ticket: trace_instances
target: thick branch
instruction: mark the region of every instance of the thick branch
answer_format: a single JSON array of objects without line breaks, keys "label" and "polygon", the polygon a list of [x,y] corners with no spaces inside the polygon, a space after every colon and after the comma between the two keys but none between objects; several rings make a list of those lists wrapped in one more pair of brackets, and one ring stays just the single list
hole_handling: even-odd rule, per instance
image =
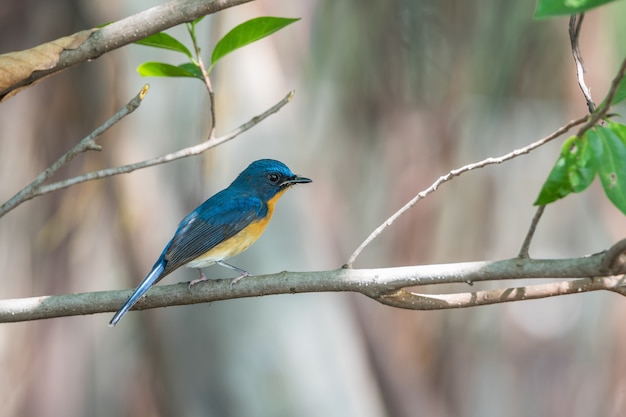
[{"label": "thick branch", "polygon": [[[220,300],[278,294],[333,291],[358,292],[383,303],[411,309],[456,308],[533,298],[553,296],[585,291],[614,290],[623,281],[612,279],[597,279],[626,273],[624,258],[626,240],[622,240],[608,251],[581,258],[551,260],[515,259],[487,262],[476,262],[377,269],[343,269],[314,272],[289,272],[245,278],[230,289],[230,279],[199,283],[190,290],[186,283],[153,287],[134,309],[139,310],[168,306],[194,304]],[[0,300],[0,322],[12,322],[116,311],[130,294],[131,290],[125,290],[4,300]],[[501,280],[529,279],[534,278],[584,278],[576,281],[525,287],[523,290],[511,289],[441,295],[424,295],[407,292],[403,288],[415,286]]]},{"label": "thick branch", "polygon": [[27,86],[67,68],[95,59],[106,53],[151,35],[186,22],[190,22],[202,16],[245,3],[253,0],[174,0],[112,23],[93,32],[85,42],[75,49],[70,49],[63,51],[56,65],[47,69],[33,72],[30,76],[20,82],[0,91],[0,99],[23,87]]}]

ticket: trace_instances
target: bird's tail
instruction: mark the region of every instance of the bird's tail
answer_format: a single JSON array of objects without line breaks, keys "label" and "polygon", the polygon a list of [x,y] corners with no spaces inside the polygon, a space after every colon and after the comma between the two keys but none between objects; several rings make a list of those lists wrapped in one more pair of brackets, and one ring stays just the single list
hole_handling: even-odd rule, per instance
[{"label": "bird's tail", "polygon": [[110,321],[109,326],[115,326],[117,323],[124,315],[148,290],[161,276],[165,268],[165,259],[160,259],[155,265],[150,273],[144,279],[125,303]]}]

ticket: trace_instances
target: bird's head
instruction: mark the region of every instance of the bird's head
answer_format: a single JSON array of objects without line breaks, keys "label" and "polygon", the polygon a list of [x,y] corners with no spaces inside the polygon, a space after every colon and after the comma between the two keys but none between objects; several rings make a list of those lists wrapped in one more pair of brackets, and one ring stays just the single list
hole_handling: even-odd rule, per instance
[{"label": "bird's head", "polygon": [[244,171],[243,170],[231,185],[255,191],[263,200],[268,201],[273,198],[276,194],[281,193],[291,186],[300,183],[311,183],[311,179],[299,176],[293,173],[286,165],[279,161],[270,159],[263,159],[252,162]]}]

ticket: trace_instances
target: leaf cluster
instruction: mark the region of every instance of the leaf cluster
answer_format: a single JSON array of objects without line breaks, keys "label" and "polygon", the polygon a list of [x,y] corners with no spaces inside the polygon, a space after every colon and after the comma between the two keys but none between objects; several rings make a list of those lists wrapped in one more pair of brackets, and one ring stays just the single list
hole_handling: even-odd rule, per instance
[{"label": "leaf cluster", "polygon": [[[199,50],[196,35],[196,25],[204,18],[202,17],[186,25],[196,53],[196,57],[181,41],[166,33],[160,32],[136,42],[137,44],[179,52],[187,56],[189,61],[178,65],[161,62],[146,62],[140,65],[137,70],[141,76],[186,77],[204,79],[201,67],[199,63]],[[235,27],[219,40],[212,51],[210,65],[207,71],[208,75],[219,60],[234,51],[270,35],[292,23],[301,19],[298,18],[287,18],[266,16],[249,20]]]}]

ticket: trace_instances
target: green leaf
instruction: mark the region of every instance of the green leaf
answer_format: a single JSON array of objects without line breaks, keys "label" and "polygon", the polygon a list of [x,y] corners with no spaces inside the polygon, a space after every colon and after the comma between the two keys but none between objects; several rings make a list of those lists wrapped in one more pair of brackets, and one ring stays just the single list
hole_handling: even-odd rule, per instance
[{"label": "green leaf", "polygon": [[534,204],[537,205],[545,205],[564,197],[573,192],[580,192],[586,189],[592,182],[598,170],[598,154],[602,153],[602,148],[598,145],[598,141],[590,139],[586,134],[581,138],[574,136],[570,137],[563,145],[561,154],[543,186],[537,199]]},{"label": "green leaf", "polygon": [[175,51],[180,52],[186,55],[191,59],[192,55],[188,48],[175,38],[163,32],[157,33],[135,42],[136,44],[160,48]]},{"label": "green leaf", "polygon": [[598,141],[602,144],[602,153],[599,166],[599,175],[604,191],[609,199],[622,213],[626,214],[626,126],[616,123],[609,123],[607,127],[597,127],[594,129],[597,134]]},{"label": "green leaf", "polygon": [[296,21],[301,20],[297,18],[262,17],[258,17],[247,21],[239,25],[234,28],[218,41],[212,54],[211,61],[211,68],[220,59],[226,55],[240,48],[263,38],[275,32]]},{"label": "green leaf", "polygon": [[542,18],[555,16],[570,15],[581,13],[616,0],[538,0],[534,18]]},{"label": "green leaf", "polygon": [[200,66],[192,62],[188,62],[190,63],[185,63],[178,66],[178,68],[182,69],[192,74],[193,74],[193,76],[202,80],[204,79]]},{"label": "green leaf", "polygon": [[533,205],[546,205],[566,196],[572,191],[568,180],[567,169],[565,158],[559,157],[542,188],[539,195]]},{"label": "green leaf", "polygon": [[194,63],[187,63],[177,66],[160,62],[145,62],[137,68],[138,73],[142,76],[177,77],[182,77],[203,78],[200,69]]}]

